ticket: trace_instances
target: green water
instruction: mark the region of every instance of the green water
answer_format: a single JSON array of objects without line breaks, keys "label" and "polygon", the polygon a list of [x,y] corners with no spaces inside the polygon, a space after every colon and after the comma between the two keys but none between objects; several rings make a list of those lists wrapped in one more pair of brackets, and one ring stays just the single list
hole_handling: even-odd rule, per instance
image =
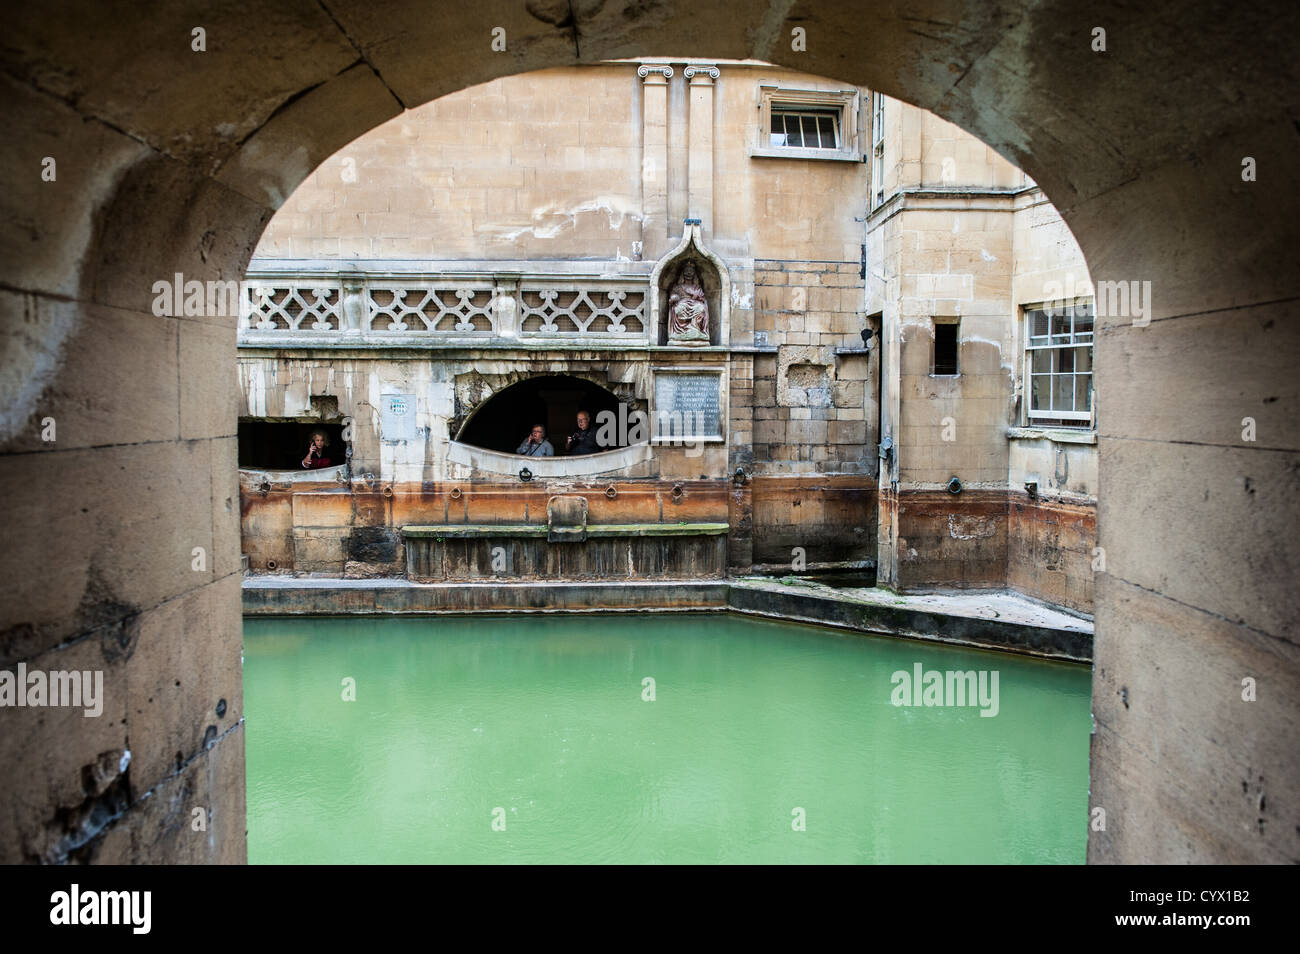
[{"label": "green water", "polygon": [[[250,619],[244,623],[249,859],[253,863],[590,862],[664,863],[891,862],[1083,863],[1086,840],[1090,714],[1089,671],[1085,668],[721,614],[489,618]],[[982,718],[979,707],[894,706],[892,673],[923,669],[998,670],[998,713]],[[345,679],[355,680],[355,701],[343,701]],[[654,701],[643,700],[645,677],[654,678]]]}]

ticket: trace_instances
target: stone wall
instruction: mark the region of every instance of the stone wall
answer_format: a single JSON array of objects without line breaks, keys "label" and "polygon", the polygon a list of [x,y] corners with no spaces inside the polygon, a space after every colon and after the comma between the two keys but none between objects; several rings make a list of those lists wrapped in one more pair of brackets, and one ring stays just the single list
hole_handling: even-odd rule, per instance
[{"label": "stone wall", "polygon": [[[648,60],[543,70],[500,78],[447,95],[396,117],[343,148],[310,173],[277,212],[257,246],[258,259],[629,259],[657,259],[679,235],[684,217],[703,217],[706,237],[729,259],[856,260],[862,237],[859,215],[868,172],[865,163],[751,158],[760,137],[754,101],[761,83],[825,90],[856,89],[850,85],[780,67],[750,63],[723,63],[715,80],[705,72],[687,79],[682,60],[673,60],[672,77],[637,71]],[[705,151],[710,165],[707,177],[699,163]]]},{"label": "stone wall", "polygon": [[[1089,272],[1079,247],[1056,211],[1022,172],[950,123],[889,98],[885,104],[884,196],[868,218],[866,310],[880,313],[885,330],[884,431],[893,443],[889,472],[891,487],[880,496],[879,566],[882,582],[902,589],[1004,586],[1083,612],[1091,612],[1091,550],[1095,544],[1096,440],[1091,431],[1025,430],[1023,308],[1047,301],[1090,300]],[[935,374],[936,325],[956,324],[957,375]],[[953,477],[962,485],[959,495],[945,491]],[[1023,487],[1036,482],[1038,495],[1031,499]]]}]

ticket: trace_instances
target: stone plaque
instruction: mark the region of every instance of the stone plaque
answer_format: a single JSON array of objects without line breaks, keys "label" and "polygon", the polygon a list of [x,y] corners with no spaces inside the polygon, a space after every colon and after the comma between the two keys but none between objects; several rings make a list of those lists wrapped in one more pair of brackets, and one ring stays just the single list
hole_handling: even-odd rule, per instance
[{"label": "stone plaque", "polygon": [[662,439],[673,438],[721,438],[721,374],[717,372],[657,372],[655,379],[655,436]]},{"label": "stone plaque", "polygon": [[410,394],[386,394],[381,397],[381,440],[388,442],[411,441],[416,439],[416,423],[415,419],[416,403],[415,395]]}]

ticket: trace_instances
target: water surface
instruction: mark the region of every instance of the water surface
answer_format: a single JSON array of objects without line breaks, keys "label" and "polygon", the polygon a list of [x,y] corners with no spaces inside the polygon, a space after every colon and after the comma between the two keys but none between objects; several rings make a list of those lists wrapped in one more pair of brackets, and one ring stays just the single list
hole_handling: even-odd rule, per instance
[{"label": "water surface", "polygon": [[[721,614],[245,620],[244,689],[247,748],[249,861],[256,863],[491,863],[578,862],[672,863],[893,862],[1083,863],[1086,842],[1090,689],[1087,668]],[[894,706],[892,674],[934,670],[998,670],[998,714],[981,718],[979,707]],[[355,702],[342,699],[348,679],[355,681]],[[654,679],[654,701],[644,701],[646,677]]]}]

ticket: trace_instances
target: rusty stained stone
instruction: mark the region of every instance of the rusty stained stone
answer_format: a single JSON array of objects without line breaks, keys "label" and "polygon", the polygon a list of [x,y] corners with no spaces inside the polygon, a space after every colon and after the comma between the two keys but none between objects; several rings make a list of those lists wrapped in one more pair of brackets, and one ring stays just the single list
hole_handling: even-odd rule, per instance
[{"label": "rusty stained stone", "polygon": [[1032,500],[1012,492],[1008,516],[1007,537],[1008,548],[1007,585],[1036,598],[1081,612],[1091,613],[1093,605],[1093,549],[1097,544],[1096,504],[1044,499]]},{"label": "rusty stained stone", "polygon": [[899,492],[897,518],[899,584],[908,587],[999,588],[1006,586],[1007,518],[1009,495],[1004,491],[967,490],[955,496],[945,491],[903,491]]},{"label": "rusty stained stone", "polygon": [[[354,480],[352,492],[334,482],[273,482],[269,490],[246,472],[241,478],[240,498],[243,546],[253,570],[266,572],[273,561],[275,571],[336,572],[348,577],[401,576],[405,567],[400,530],[401,526],[436,524],[547,524],[547,500],[560,494],[586,497],[589,524],[728,523],[730,481],[712,480],[590,480],[540,481],[528,484],[515,481],[433,481],[376,485]],[[611,485],[616,491],[612,498],[605,493]]]},{"label": "rusty stained stone", "polygon": [[721,534],[659,537],[637,536],[590,538],[582,542],[549,542],[546,538],[503,535],[473,539],[425,537],[407,539],[408,578],[421,582],[502,580],[511,581],[525,579],[577,581],[630,580],[706,580],[726,577],[726,536]]},{"label": "rusty stained stone", "polygon": [[761,564],[790,564],[794,547],[803,547],[808,564],[868,560],[876,559],[876,484],[873,478],[853,475],[841,476],[755,476],[752,481],[753,562]]}]

